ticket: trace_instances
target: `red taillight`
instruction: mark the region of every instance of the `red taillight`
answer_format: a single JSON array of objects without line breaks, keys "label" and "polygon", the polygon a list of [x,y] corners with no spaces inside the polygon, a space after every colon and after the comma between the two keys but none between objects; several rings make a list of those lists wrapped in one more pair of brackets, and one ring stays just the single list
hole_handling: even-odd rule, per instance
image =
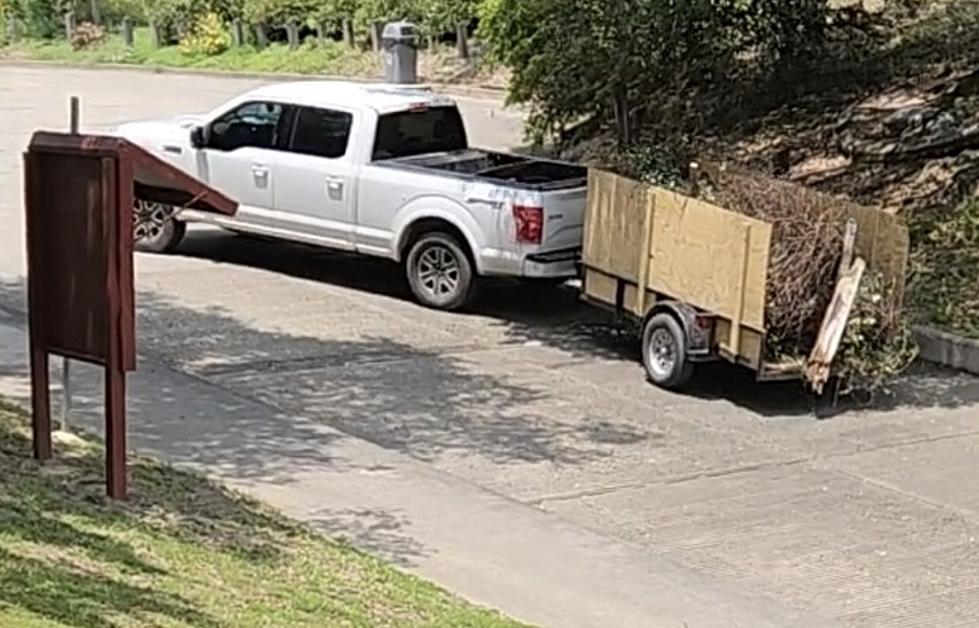
[{"label": "red taillight", "polygon": [[513,205],[513,212],[516,228],[516,239],[518,243],[540,244],[542,239],[543,225],[543,208],[535,206]]}]

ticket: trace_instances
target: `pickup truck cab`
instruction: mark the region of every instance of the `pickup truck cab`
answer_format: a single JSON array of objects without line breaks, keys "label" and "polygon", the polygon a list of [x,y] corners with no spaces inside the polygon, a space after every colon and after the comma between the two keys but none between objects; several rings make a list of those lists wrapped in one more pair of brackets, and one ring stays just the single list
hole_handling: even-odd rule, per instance
[{"label": "pickup truck cab", "polygon": [[388,258],[403,264],[412,293],[423,305],[453,310],[466,304],[477,275],[560,279],[577,274],[588,180],[584,167],[470,148],[461,114],[453,101],[424,89],[327,81],[312,81],[267,85],[236,98],[207,115],[123,124],[115,131],[238,201],[240,211],[231,219],[180,208],[137,201],[135,236],[140,249],[162,252],[174,249],[184,234],[186,222],[208,222],[231,230]]}]

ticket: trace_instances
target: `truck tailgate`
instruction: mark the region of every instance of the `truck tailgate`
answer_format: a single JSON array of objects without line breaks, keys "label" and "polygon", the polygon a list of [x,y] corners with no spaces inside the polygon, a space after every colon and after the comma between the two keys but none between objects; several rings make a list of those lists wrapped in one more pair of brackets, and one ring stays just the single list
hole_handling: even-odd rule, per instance
[{"label": "truck tailgate", "polygon": [[543,192],[542,197],[544,212],[544,225],[543,236],[540,248],[542,252],[571,248],[578,248],[582,247],[583,227],[587,198],[587,186],[567,190]]}]

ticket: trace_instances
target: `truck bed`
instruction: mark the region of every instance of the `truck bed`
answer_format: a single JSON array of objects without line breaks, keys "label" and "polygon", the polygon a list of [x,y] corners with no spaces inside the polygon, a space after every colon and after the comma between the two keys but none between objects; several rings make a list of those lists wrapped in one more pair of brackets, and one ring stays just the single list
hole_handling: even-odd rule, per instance
[{"label": "truck bed", "polygon": [[376,163],[409,169],[452,174],[462,177],[495,181],[526,189],[541,190],[569,189],[586,186],[588,173],[586,168],[554,161],[530,158],[478,149],[467,149],[458,151],[384,160]]}]

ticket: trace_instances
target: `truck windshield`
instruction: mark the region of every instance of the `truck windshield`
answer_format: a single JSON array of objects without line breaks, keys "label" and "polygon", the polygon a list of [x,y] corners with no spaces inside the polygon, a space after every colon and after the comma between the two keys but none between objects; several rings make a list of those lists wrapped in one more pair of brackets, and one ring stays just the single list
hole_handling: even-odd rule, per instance
[{"label": "truck windshield", "polygon": [[468,148],[466,132],[461,116],[457,108],[453,106],[434,107],[386,114],[379,117],[373,153],[373,160],[380,160],[415,156],[433,153],[458,151]]}]

